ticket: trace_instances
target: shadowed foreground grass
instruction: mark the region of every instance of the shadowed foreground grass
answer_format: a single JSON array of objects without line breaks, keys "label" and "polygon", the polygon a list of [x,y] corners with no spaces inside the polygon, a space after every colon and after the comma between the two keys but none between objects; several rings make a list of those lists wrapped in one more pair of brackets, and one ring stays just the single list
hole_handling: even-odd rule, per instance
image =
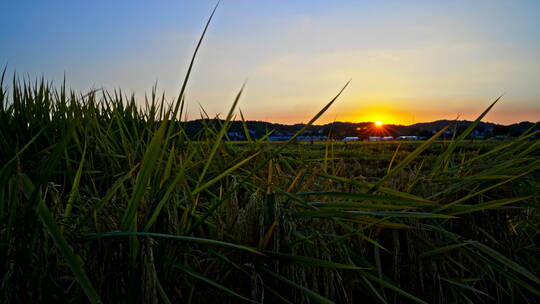
[{"label": "shadowed foreground grass", "polygon": [[271,144],[263,138],[238,144],[228,141],[226,131],[233,118],[240,91],[224,123],[219,128],[207,127],[202,130],[207,141],[192,142],[176,117],[181,117],[184,106],[182,98],[169,107],[154,91],[141,106],[119,93],[76,93],[41,82],[32,83],[13,81],[9,93],[2,82],[0,94],[0,298],[1,303],[56,302],[165,303],[252,302],[316,303],[401,302],[438,303],[534,303],[540,299],[539,211],[540,175],[539,140],[530,140],[531,132],[511,141],[470,145],[465,139],[475,123],[460,137],[448,142],[435,142],[436,136],[419,144],[336,145],[330,142],[313,145]]}]

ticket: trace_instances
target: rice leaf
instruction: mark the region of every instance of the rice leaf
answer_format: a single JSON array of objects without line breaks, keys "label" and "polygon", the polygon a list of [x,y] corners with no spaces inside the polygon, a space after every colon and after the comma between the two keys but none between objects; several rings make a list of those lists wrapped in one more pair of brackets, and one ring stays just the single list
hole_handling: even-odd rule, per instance
[{"label": "rice leaf", "polygon": [[[83,263],[80,257],[74,253],[73,249],[65,239],[61,230],[56,223],[49,209],[46,205],[40,194],[38,194],[37,211],[40,219],[52,238],[56,246],[66,261],[72,272],[91,303],[102,303],[102,302],[99,296],[96,292],[83,267]],[[24,185],[25,192],[29,198],[36,190],[34,185],[26,175],[21,175],[21,178]]]},{"label": "rice leaf", "polygon": [[320,303],[329,304],[334,303],[334,302],[316,293],[311,290],[292,281],[278,274],[267,269],[261,268],[262,267],[257,267],[258,270],[267,274],[277,279],[290,286],[298,289],[304,293],[312,300],[316,303]]}]

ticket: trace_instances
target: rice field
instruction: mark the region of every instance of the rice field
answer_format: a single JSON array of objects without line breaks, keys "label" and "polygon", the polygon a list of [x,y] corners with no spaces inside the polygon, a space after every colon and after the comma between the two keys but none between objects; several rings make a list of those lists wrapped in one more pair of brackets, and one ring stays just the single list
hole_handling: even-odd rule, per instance
[{"label": "rice field", "polygon": [[[470,141],[467,136],[499,100],[495,100],[460,136],[444,141],[438,139],[446,128],[425,141],[407,142],[346,143],[331,141],[304,143],[294,141],[332,106],[347,85],[290,140],[278,143],[252,137],[237,106],[244,88],[240,89],[225,118],[204,126],[195,139],[186,132],[184,94],[195,58],[211,18],[197,46],[177,99],[171,102],[154,90],[140,100],[117,91],[77,92],[41,79],[34,81],[14,75],[10,82],[3,71],[0,82],[0,303],[52,302],[57,303],[482,303],[536,303],[540,301],[540,139],[532,139],[540,131],[528,130],[516,138],[502,141]],[[230,141],[226,133],[235,119],[243,122],[246,142]]]},{"label": "rice field", "polygon": [[[439,133],[422,142],[354,143],[321,142],[312,144],[294,142],[272,143],[264,139],[250,139],[242,143],[227,140],[227,130],[234,118],[244,118],[236,109],[242,90],[232,102],[231,110],[219,126],[205,126],[201,132],[205,140],[192,140],[183,129],[182,114],[186,102],[181,98],[170,104],[153,90],[143,101],[112,91],[75,92],[42,80],[33,82],[15,77],[9,87],[3,74],[0,95],[0,298],[1,303],[53,302],[130,303],[242,303],[536,303],[540,298],[539,202],[540,186],[540,140],[529,139],[538,132],[528,131],[513,140],[495,142],[471,141],[466,138],[474,128],[475,122],[460,136],[449,141],[437,141]],[[308,123],[313,124],[337,98],[339,94]],[[491,107],[476,120],[480,121]]]}]

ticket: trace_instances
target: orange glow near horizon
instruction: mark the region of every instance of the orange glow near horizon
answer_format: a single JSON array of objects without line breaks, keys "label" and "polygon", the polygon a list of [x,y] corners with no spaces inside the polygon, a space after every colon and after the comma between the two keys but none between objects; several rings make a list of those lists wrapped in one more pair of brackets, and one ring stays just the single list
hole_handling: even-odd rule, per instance
[{"label": "orange glow near horizon", "polygon": [[[429,122],[439,120],[475,120],[484,110],[485,101],[471,100],[467,106],[456,107],[456,109],[447,109],[442,107],[425,107],[405,105],[395,105],[391,101],[372,99],[353,98],[349,100],[344,100],[344,104],[337,104],[314,123],[317,124],[327,124],[335,121],[357,123],[372,123],[374,128],[378,126],[374,123],[379,120],[384,128],[393,125],[412,125],[416,123]],[[501,106],[493,108],[481,121],[498,123],[506,125],[528,120],[534,122],[539,121],[536,117],[540,117],[540,108],[530,108],[506,107]],[[249,115],[249,120],[258,120],[286,124],[304,123],[314,116],[316,109],[302,109],[298,111],[280,111],[271,115],[267,112],[257,115]],[[438,104],[449,104],[453,101],[446,101]],[[478,107],[470,107],[469,104],[478,104]],[[352,103],[351,106],[345,103]]]},{"label": "orange glow near horizon", "polygon": [[372,122],[375,127],[381,127],[387,124],[409,124],[413,123],[412,115],[409,115],[407,111],[403,111],[393,108],[389,107],[377,106],[367,106],[369,107],[364,107],[360,110],[354,110],[348,113],[343,113],[343,115],[339,115],[338,120],[356,122]]}]

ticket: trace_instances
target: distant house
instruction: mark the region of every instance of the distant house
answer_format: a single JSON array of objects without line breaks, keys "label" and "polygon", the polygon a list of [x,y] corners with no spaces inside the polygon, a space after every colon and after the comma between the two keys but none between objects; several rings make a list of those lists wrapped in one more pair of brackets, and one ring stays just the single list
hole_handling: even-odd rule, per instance
[{"label": "distant house", "polygon": [[419,137],[417,136],[400,136],[396,139],[401,140],[419,140]]},{"label": "distant house", "polygon": [[227,133],[229,140],[234,140],[232,141],[239,140],[245,140],[245,137],[243,133],[241,132],[228,131]]},{"label": "distant house", "polygon": [[295,139],[298,141],[322,141],[327,140],[327,136],[307,135],[309,136],[299,136]]},{"label": "distant house", "polygon": [[291,136],[269,136],[268,139],[270,141],[286,141],[291,139],[293,137]]},{"label": "distant house", "polygon": [[244,136],[245,135],[240,132],[236,132],[230,131],[228,132],[228,136],[233,137],[239,137],[243,138]]},{"label": "distant house", "polygon": [[359,137],[347,137],[343,138],[343,141],[354,141],[354,140],[358,141],[359,139]]},{"label": "distant house", "polygon": [[378,136],[371,136],[367,139],[370,141],[385,141],[392,140],[395,139],[391,136],[386,136],[382,137]]}]

